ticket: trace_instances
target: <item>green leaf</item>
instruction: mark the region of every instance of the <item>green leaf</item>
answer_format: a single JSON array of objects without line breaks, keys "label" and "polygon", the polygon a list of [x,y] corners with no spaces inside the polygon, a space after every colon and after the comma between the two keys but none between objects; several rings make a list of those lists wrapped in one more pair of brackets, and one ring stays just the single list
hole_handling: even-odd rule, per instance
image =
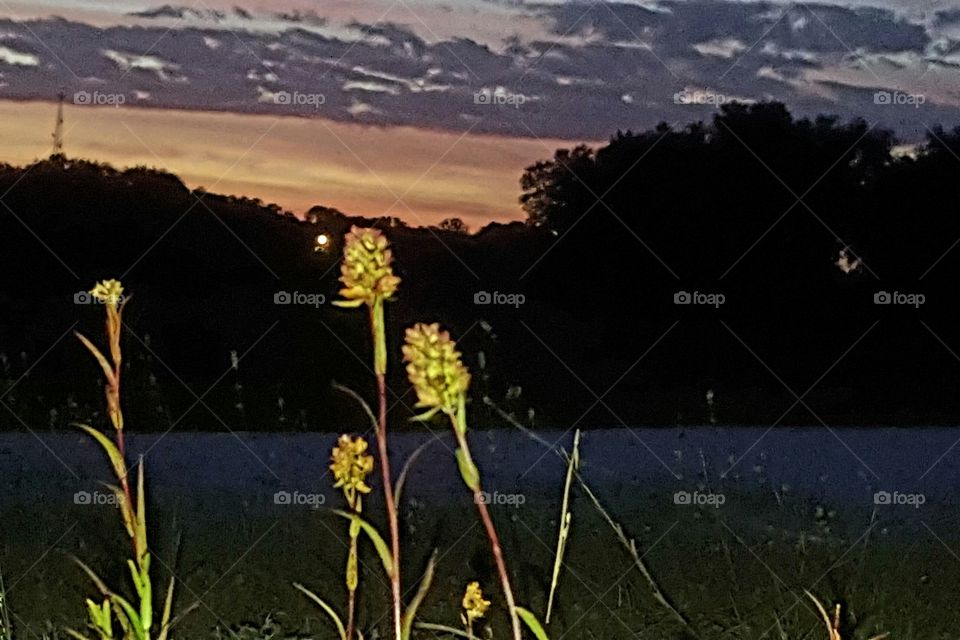
[{"label": "green leaf", "polygon": [[417,592],[404,613],[402,624],[401,636],[401,640],[409,640],[417,611],[422,602],[426,596],[432,584],[437,554],[437,550],[435,549],[429,560],[425,571]]},{"label": "green leaf", "polygon": [[140,615],[145,635],[148,634],[152,625],[153,614],[152,603],[152,586],[149,573],[151,555],[147,552],[142,559],[140,574],[140,582],[144,590],[140,595]]},{"label": "green leaf", "polygon": [[434,417],[441,409],[440,407],[434,407],[427,411],[409,418],[409,421],[414,422],[424,422],[428,421]]},{"label": "green leaf", "polygon": [[456,458],[461,475],[468,488],[475,490],[479,489],[480,478],[479,477],[479,471],[466,449],[458,448],[455,453]]},{"label": "green leaf", "polygon": [[114,614],[121,626],[124,632],[123,635],[124,640],[128,640],[131,636],[131,623],[130,621],[122,609],[114,608]]},{"label": "green leaf", "polygon": [[113,467],[117,478],[122,481],[127,476],[127,471],[125,462],[119,450],[113,442],[103,433],[85,424],[77,424],[76,426],[91,435],[101,446],[107,454]]},{"label": "green leaf", "polygon": [[142,599],[144,595],[144,587],[143,582],[140,576],[140,570],[132,559],[128,559],[127,562],[138,597]]},{"label": "green leaf", "polygon": [[109,596],[112,594],[111,590],[107,587],[105,583],[91,568],[78,558],[74,556],[71,556],[72,560],[82,569],[96,586],[102,595]]},{"label": "green leaf", "polygon": [[75,640],[91,640],[89,637],[79,632],[72,628],[68,627],[64,629],[68,636],[69,636]]},{"label": "green leaf", "polygon": [[130,629],[127,632],[132,631],[136,640],[146,640],[146,634],[140,616],[131,604],[124,598],[116,594],[111,594],[111,600],[116,603],[119,604],[129,622]]},{"label": "green leaf", "polygon": [[113,635],[112,626],[112,621],[109,597],[106,597],[101,605],[88,598],[86,602],[90,622],[89,626],[96,631],[103,640],[111,639]]},{"label": "green leaf", "polygon": [[340,510],[333,510],[333,513],[352,521],[356,520],[373,543],[380,557],[388,576],[392,577],[394,564],[393,558],[389,547],[375,527],[355,514]]},{"label": "green leaf", "polygon": [[162,614],[160,632],[159,630],[158,640],[166,640],[168,635],[174,593],[175,581],[175,576],[171,576],[167,591]]},{"label": "green leaf", "polygon": [[548,636],[540,623],[534,614],[528,610],[519,606],[514,608],[521,619],[535,636],[536,636],[537,640],[549,640]]},{"label": "green leaf", "polygon": [[130,538],[134,538],[134,524],[131,511],[130,506],[126,504],[126,497],[122,488],[116,485],[105,484],[104,486],[108,489],[115,495],[117,502],[125,528]]},{"label": "green leaf", "polygon": [[346,640],[346,630],[340,618],[332,608],[317,595],[299,583],[295,583],[292,585],[321,607],[325,613],[329,616],[336,626],[338,630],[341,640]]},{"label": "green leaf", "polygon": [[74,334],[96,359],[100,365],[108,381],[112,382],[114,378],[114,372],[112,368],[98,348],[88,339],[82,334],[78,332],[74,332]]}]

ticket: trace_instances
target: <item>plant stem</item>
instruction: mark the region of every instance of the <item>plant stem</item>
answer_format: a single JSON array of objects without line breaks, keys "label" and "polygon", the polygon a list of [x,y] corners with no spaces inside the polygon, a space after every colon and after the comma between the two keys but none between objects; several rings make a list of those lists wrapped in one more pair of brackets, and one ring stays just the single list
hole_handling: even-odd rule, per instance
[{"label": "plant stem", "polygon": [[[126,462],[125,439],[123,427],[123,416],[120,401],[120,392],[121,370],[120,361],[115,361],[114,366],[114,374],[106,389],[108,405],[115,407],[111,419],[114,425],[116,445],[123,463],[124,473],[119,479],[126,503],[125,508],[129,510],[132,518],[137,506],[133,501],[128,479],[129,469]],[[140,558],[136,547],[136,540],[132,538],[131,542],[133,546],[134,554],[139,567]]]},{"label": "plant stem", "polygon": [[396,639],[400,640],[402,633],[401,588],[400,571],[400,547],[397,509],[394,499],[387,446],[386,427],[386,386],[384,374],[377,374],[379,402],[379,427],[377,433],[378,444],[384,488],[384,493],[391,538],[391,545],[394,564],[391,576],[391,583],[393,599],[394,621]]},{"label": "plant stem", "polygon": [[478,488],[474,493],[474,498],[477,503],[478,510],[485,526],[497,567],[502,587],[510,616],[515,640],[522,640],[522,632],[505,562],[497,533],[482,495],[482,491]]},{"label": "plant stem", "polygon": [[555,597],[564,556],[569,536],[572,519],[572,514],[570,510],[570,493],[573,476],[579,465],[579,453],[580,431],[578,428],[575,433],[573,447],[566,475],[560,517],[560,525],[554,565],[545,618],[546,624],[550,622]]},{"label": "plant stem", "polygon": [[[490,542],[511,621],[514,640],[522,640],[522,630],[502,550],[497,532],[489,512],[479,479],[477,480],[471,488],[476,505]],[[475,468],[466,438],[466,428],[462,410],[454,420],[459,420],[463,427],[459,429],[455,421],[455,430],[459,447],[468,461],[470,466]]]},{"label": "plant stem", "polygon": [[346,640],[352,640],[354,635],[354,623],[355,611],[356,595],[355,591],[350,591],[348,597],[348,618],[346,630]]},{"label": "plant stem", "polygon": [[[354,635],[355,623],[356,589],[348,589],[348,607],[346,633],[346,640],[353,640]],[[351,547],[350,554],[357,554],[357,538],[351,538]]]},{"label": "plant stem", "polygon": [[377,378],[379,402],[379,427],[377,431],[377,437],[383,480],[385,501],[391,537],[391,546],[393,558],[393,570],[391,576],[391,584],[393,599],[394,620],[395,632],[397,640],[401,640],[402,630],[401,585],[400,574],[400,546],[397,507],[394,499],[387,445],[386,428],[386,383],[384,374],[378,374]]},{"label": "plant stem", "polygon": [[393,561],[393,570],[390,576],[393,604],[394,627],[396,640],[402,640],[402,603],[400,565],[400,544],[397,508],[394,497],[387,442],[387,408],[385,323],[382,300],[370,306],[370,322],[374,348],[374,369],[377,380],[378,402],[379,403],[377,437],[384,494],[390,532]]}]

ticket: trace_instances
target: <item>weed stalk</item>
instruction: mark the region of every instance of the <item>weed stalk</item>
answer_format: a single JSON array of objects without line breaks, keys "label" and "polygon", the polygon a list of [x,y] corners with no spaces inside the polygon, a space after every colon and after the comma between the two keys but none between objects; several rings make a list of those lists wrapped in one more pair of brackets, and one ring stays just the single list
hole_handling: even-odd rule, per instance
[{"label": "weed stalk", "polygon": [[399,524],[392,483],[387,440],[387,390],[386,383],[387,359],[384,305],[396,292],[400,280],[392,271],[392,253],[387,238],[378,230],[352,227],[345,238],[341,274],[342,288],[340,292],[343,299],[335,302],[337,306],[354,308],[367,305],[374,353],[374,372],[377,381],[378,413],[376,433],[390,537],[392,568],[390,574],[393,610],[394,633],[396,640],[401,640],[403,621],[400,562]]}]

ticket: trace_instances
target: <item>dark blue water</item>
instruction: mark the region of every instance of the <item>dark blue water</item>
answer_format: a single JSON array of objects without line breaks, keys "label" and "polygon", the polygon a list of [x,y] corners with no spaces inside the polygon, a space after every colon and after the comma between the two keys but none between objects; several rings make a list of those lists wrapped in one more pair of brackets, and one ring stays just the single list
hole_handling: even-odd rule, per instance
[{"label": "dark blue water", "polygon": [[[681,428],[595,430],[584,434],[581,449],[583,477],[612,501],[656,500],[659,495],[670,505],[676,491],[764,495],[775,501],[790,495],[854,507],[919,506],[926,513],[957,508],[956,488],[960,486],[960,428],[774,428]],[[189,433],[149,434],[128,434],[129,456],[144,454],[151,490],[155,495],[235,494],[248,504],[270,503],[278,491],[334,496],[326,469],[335,434]],[[112,479],[104,456],[93,441],[80,433],[0,433],[0,509],[37,501],[71,503],[74,492],[99,490],[99,481]],[[516,430],[474,431],[469,436],[487,488],[506,494],[523,493],[531,500],[541,495],[553,502],[566,470],[563,463],[543,442],[570,449],[572,433],[538,431],[539,442]],[[461,496],[460,480],[453,461],[452,438],[444,430],[432,433],[392,434],[390,439],[396,474],[409,454],[424,442],[433,441],[411,468],[407,494],[420,500],[442,501]],[[875,497],[878,492],[889,492],[891,505]]]}]

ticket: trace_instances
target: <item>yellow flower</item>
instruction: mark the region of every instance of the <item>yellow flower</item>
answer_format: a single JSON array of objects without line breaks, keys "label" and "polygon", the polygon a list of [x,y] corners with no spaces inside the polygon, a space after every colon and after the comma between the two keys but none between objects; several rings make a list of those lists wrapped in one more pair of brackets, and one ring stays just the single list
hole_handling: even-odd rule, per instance
[{"label": "yellow flower", "polygon": [[402,348],[408,377],[418,396],[417,407],[428,408],[428,412],[420,417],[428,418],[438,411],[454,416],[464,401],[470,384],[470,373],[462,362],[460,353],[447,331],[441,331],[438,323],[428,324],[419,323],[406,330],[405,344]]},{"label": "yellow flower", "polygon": [[483,598],[483,593],[478,582],[474,581],[467,585],[462,601],[463,612],[462,616],[463,624],[472,625],[475,620],[484,616],[491,603]]},{"label": "yellow flower", "polygon": [[342,488],[347,501],[351,508],[357,510],[357,493],[365,494],[370,492],[371,488],[365,482],[367,476],[374,470],[374,457],[365,454],[369,444],[361,437],[352,440],[349,435],[344,434],[339,437],[337,444],[332,451],[330,468],[333,473],[335,480],[334,488]]},{"label": "yellow flower", "polygon": [[119,305],[122,300],[123,288],[121,282],[117,280],[111,279],[98,282],[90,292],[91,295],[101,302],[115,307]]},{"label": "yellow flower", "polygon": [[120,408],[119,383],[122,355],[121,349],[122,313],[126,300],[123,295],[123,286],[119,280],[110,279],[98,282],[90,292],[95,299],[104,304],[106,319],[106,330],[112,366],[107,360],[103,353],[87,339],[78,333],[76,334],[99,363],[106,377],[106,395],[109,416],[115,428],[119,431],[123,429],[123,416]]},{"label": "yellow flower", "polygon": [[340,280],[344,286],[339,293],[346,300],[336,301],[336,305],[344,307],[357,307],[363,304],[372,306],[379,301],[388,300],[394,295],[401,279],[393,274],[392,265],[393,257],[387,238],[379,230],[372,228],[361,228],[353,226],[345,237]]}]

